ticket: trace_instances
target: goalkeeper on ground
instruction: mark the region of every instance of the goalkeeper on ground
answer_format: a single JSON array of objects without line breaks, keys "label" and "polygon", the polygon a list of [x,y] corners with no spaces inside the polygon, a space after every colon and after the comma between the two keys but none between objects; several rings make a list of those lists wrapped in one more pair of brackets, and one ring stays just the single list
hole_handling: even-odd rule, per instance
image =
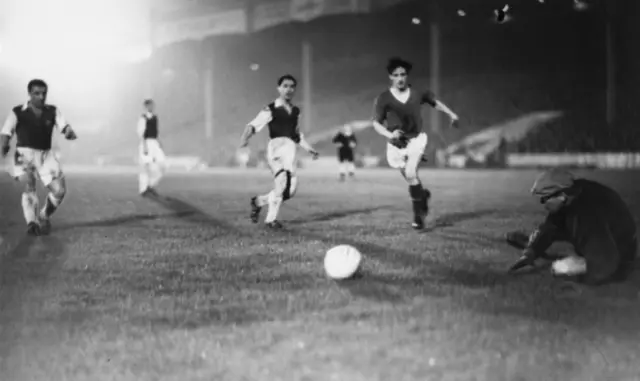
[{"label": "goalkeeper on ground", "polygon": [[[544,222],[529,236],[520,232],[507,233],[507,241],[512,245],[524,250],[520,258],[511,268],[511,272],[532,264],[539,258],[554,260],[551,272],[556,275],[574,277],[577,281],[593,285],[625,279],[632,269],[637,250],[637,233],[635,221],[628,207],[616,191],[597,182],[585,179],[575,179],[570,172],[558,168],[542,173],[535,182],[531,191],[536,196],[540,198],[540,202],[549,213]],[[547,254],[546,250],[556,241],[565,241],[573,244],[573,252],[554,258]]]}]

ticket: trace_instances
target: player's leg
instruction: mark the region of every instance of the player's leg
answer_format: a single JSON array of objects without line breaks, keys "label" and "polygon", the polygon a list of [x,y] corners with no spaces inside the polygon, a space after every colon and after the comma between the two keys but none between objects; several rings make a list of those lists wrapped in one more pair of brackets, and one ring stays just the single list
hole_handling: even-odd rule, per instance
[{"label": "player's leg", "polygon": [[346,167],[345,158],[342,152],[340,151],[338,155],[338,169],[339,181],[344,181],[346,177],[346,172],[347,168]]},{"label": "player's leg", "polygon": [[286,140],[283,144],[279,146],[277,154],[279,158],[279,165],[280,169],[274,174],[274,188],[269,197],[268,210],[265,222],[269,227],[276,228],[282,228],[281,224],[277,219],[280,208],[283,202],[293,197],[297,189],[297,178],[295,175],[295,161],[296,145],[292,141]]},{"label": "player's leg", "polygon": [[159,184],[160,181],[164,175],[165,166],[166,162],[166,157],[164,152],[159,144],[157,140],[152,140],[149,147],[150,153],[152,160],[150,167],[149,178],[149,187],[155,194],[155,190]]},{"label": "player's leg", "polygon": [[13,178],[18,181],[23,185],[23,192],[21,198],[21,204],[25,221],[27,225],[27,234],[32,235],[40,235],[40,228],[38,224],[38,218],[37,211],[39,206],[39,202],[36,190],[36,170],[33,164],[34,160],[35,151],[31,149],[17,147],[13,159]]},{"label": "player's leg", "polygon": [[350,178],[353,178],[355,175],[355,171],[354,156],[352,151],[348,156],[346,162],[345,161],[346,171],[347,173]]},{"label": "player's leg", "polygon": [[40,178],[43,184],[49,191],[46,198],[45,203],[39,214],[40,227],[43,233],[48,233],[50,229],[50,218],[56,211],[65,197],[67,190],[66,181],[59,162],[52,151],[44,152],[43,160],[38,172]]},{"label": "player's leg", "polygon": [[414,216],[413,227],[419,229],[424,228],[424,218],[428,213],[428,202],[431,195],[429,190],[424,188],[418,174],[418,168],[424,154],[428,140],[427,135],[423,133],[410,140],[407,146],[407,156],[406,163],[403,170],[403,174],[409,186],[409,192],[412,202]]},{"label": "player's leg", "polygon": [[139,174],[139,191],[140,195],[145,196],[148,194],[148,190],[150,186],[150,168],[151,161],[149,153],[145,154],[141,143],[139,149],[139,165],[140,169]]}]

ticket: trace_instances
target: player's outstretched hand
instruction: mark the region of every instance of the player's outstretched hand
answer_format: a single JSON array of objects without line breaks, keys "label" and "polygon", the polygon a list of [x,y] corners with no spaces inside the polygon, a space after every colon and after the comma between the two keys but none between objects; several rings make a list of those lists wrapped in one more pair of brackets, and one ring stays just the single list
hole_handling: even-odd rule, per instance
[{"label": "player's outstretched hand", "polygon": [[319,153],[317,151],[313,150],[312,149],[309,153],[312,155],[312,159],[315,160],[317,160],[319,156]]},{"label": "player's outstretched hand", "polygon": [[524,249],[523,253],[519,259],[509,268],[509,273],[512,273],[518,270],[528,266],[534,266],[535,261],[538,257],[534,251],[529,249]]},{"label": "player's outstretched hand", "polygon": [[67,128],[65,132],[65,138],[68,140],[76,140],[77,138],[77,136],[74,130],[70,128]]},{"label": "player's outstretched hand", "polygon": [[456,116],[451,118],[451,123],[450,121],[451,126],[455,128],[459,128],[460,122],[458,117]]}]

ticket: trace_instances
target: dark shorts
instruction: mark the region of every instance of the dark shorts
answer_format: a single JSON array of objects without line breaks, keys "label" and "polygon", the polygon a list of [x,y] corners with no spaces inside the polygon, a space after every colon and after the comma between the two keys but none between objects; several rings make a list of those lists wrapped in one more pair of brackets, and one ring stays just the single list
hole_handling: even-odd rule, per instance
[{"label": "dark shorts", "polygon": [[338,153],[338,161],[342,163],[343,162],[353,162],[354,160],[354,155],[352,150],[339,150]]}]

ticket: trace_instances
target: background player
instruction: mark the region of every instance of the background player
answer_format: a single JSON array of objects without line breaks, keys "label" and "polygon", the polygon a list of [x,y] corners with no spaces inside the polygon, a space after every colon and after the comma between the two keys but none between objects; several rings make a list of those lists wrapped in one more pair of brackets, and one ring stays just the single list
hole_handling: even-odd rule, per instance
[{"label": "background player", "polygon": [[339,180],[344,182],[347,172],[351,179],[355,174],[354,155],[354,151],[357,145],[357,141],[350,125],[345,125],[342,131],[338,132],[333,139],[333,143],[338,147],[339,175]]},{"label": "background player", "polygon": [[[2,152],[4,158],[10,150],[10,141],[15,133],[16,139],[16,147],[14,157],[13,176],[23,182],[25,187],[22,196],[22,207],[27,226],[27,233],[31,235],[47,234],[51,229],[50,218],[64,199],[66,192],[66,182],[60,165],[52,149],[52,138],[53,130],[57,129],[69,140],[75,140],[77,137],[74,131],[64,118],[59,109],[52,105],[46,104],[48,86],[43,80],[35,79],[28,83],[29,100],[24,104],[14,107],[10,112],[0,132]],[[49,191],[44,206],[38,214],[38,206],[39,202],[36,190],[36,176],[38,176],[43,184]]]},{"label": "background player", "polygon": [[570,172],[560,169],[554,169],[545,172],[538,177],[531,190],[548,212],[547,218],[530,236],[521,232],[512,232],[507,235],[507,241],[512,245],[524,250],[520,259],[510,268],[511,272],[532,264],[539,258],[554,259],[545,252],[555,242],[562,241],[572,243],[573,251],[567,252],[554,262],[552,268],[555,275],[578,276],[577,280],[594,285],[610,281],[623,279],[632,271],[637,252],[637,233],[635,220],[627,205],[617,192],[599,183],[585,179],[575,179]]},{"label": "background player", "polygon": [[422,229],[424,225],[424,218],[428,213],[428,203],[431,195],[429,190],[423,188],[418,173],[418,167],[423,158],[428,140],[427,134],[423,131],[421,110],[421,106],[426,103],[449,116],[453,126],[457,123],[459,117],[443,103],[435,98],[431,92],[415,90],[408,84],[408,77],[412,68],[412,64],[400,58],[393,58],[388,61],[387,70],[392,86],[375,99],[373,126],[378,133],[389,139],[387,146],[387,160],[391,168],[399,169],[409,186],[409,192],[413,205],[414,218],[412,225],[416,229]]},{"label": "background player", "polygon": [[158,116],[154,113],[155,105],[154,100],[148,99],[144,101],[145,112],[140,117],[137,128],[140,139],[139,153],[140,153],[141,170],[139,176],[139,191],[142,196],[157,195],[156,188],[163,176],[165,165],[166,156],[158,140],[159,134],[159,129]]},{"label": "background player", "polygon": [[291,103],[295,93],[297,85],[296,79],[290,75],[283,75],[277,82],[279,96],[276,100],[265,107],[246,127],[241,139],[241,148],[247,147],[251,137],[268,125],[269,139],[267,147],[267,160],[274,177],[274,187],[271,192],[251,198],[251,218],[254,223],[258,222],[260,212],[262,207],[268,205],[268,211],[265,222],[269,228],[282,228],[281,223],[277,219],[279,209],[283,201],[290,199],[294,195],[297,188],[297,178],[295,174],[297,144],[310,153],[315,160],[319,155],[299,131],[298,124],[300,109]]}]

